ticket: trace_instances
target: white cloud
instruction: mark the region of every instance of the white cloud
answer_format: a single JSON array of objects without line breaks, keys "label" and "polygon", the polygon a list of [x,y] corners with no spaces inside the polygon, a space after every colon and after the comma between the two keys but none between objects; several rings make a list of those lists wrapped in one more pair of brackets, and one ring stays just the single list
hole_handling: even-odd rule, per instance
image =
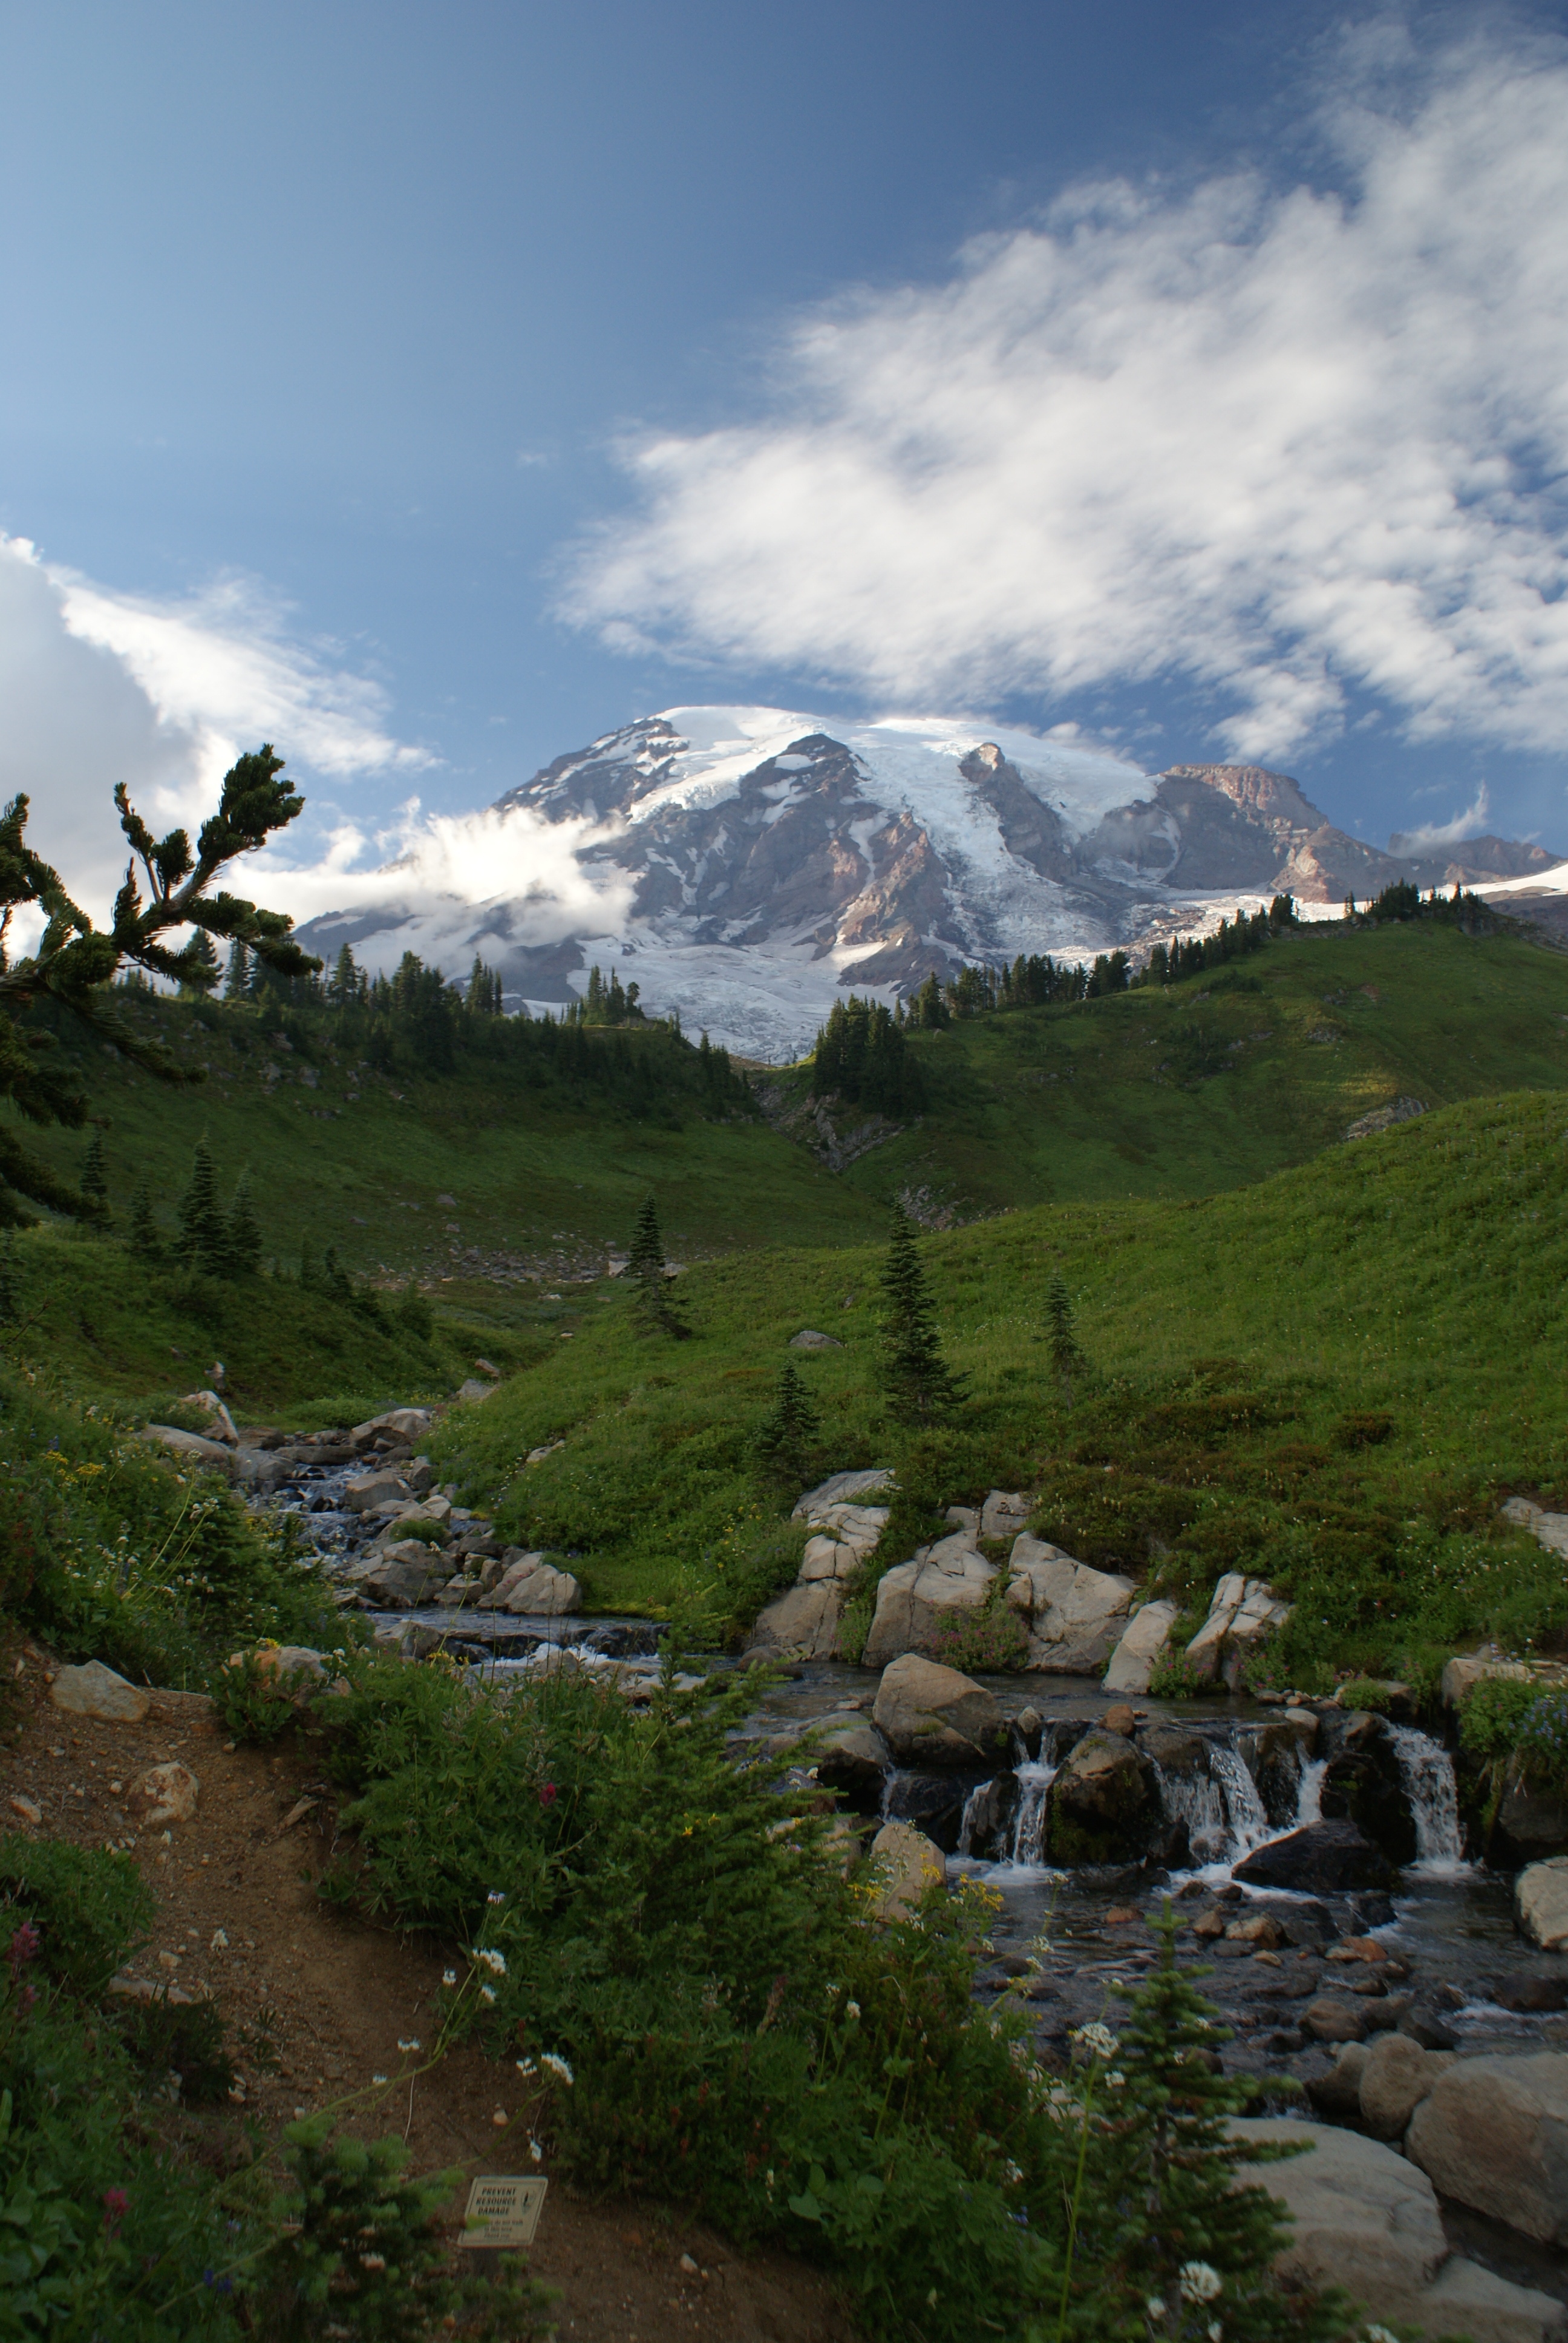
[{"label": "white cloud", "polygon": [[1482,832],[1491,809],[1488,786],[1483,781],[1471,806],[1442,824],[1426,824],[1410,831],[1396,833],[1390,840],[1390,852],[1408,856],[1418,856],[1473,837]]},{"label": "white cloud", "polygon": [[196,824],[215,806],[222,774],[241,750],[272,738],[302,781],[308,772],[336,778],[420,767],[430,759],[387,730],[381,690],[327,654],[289,639],[281,609],[253,586],[230,580],[177,602],[120,594],[43,561],[27,539],[0,538],[0,799],[24,790],[31,799],[28,837],[96,916],[104,916],[126,860],[111,796],[121,779],[153,825]]},{"label": "white cloud", "polygon": [[842,678],[890,700],[977,704],[1016,690],[1060,695],[1168,675],[1202,686],[1234,754],[1273,758],[1342,724],[1351,693],[1371,694],[1412,739],[1457,732],[1556,751],[1568,733],[1568,558],[1562,485],[1568,465],[1568,53],[1562,45],[1473,43],[1425,61],[1384,25],[1342,45],[1320,121],[1343,188],[1273,190],[1252,175],[1218,176],[1181,193],[1120,183],[1073,189],[1040,225],[976,243],[949,283],[849,296],[796,322],[778,350],[774,411],[729,428],[648,437],[625,451],[643,507],[579,549],[562,608],[618,648]]}]

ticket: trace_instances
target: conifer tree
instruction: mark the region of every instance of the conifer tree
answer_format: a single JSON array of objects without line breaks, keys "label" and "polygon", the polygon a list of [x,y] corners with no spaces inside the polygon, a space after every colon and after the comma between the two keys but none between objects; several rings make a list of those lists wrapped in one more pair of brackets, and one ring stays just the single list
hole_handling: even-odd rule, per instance
[{"label": "conifer tree", "polygon": [[219,1275],[224,1274],[226,1234],[224,1217],[218,1200],[216,1169],[205,1139],[197,1141],[189,1184],[179,1206],[180,1232],[176,1252],[191,1268]]},{"label": "conifer tree", "polygon": [[1210,2054],[1230,2036],[1192,1980],[1208,1970],[1182,1971],[1175,1961],[1176,1925],[1169,1901],[1153,1926],[1159,1944],[1157,1961],[1111,2036],[1106,2029],[1085,2028],[1085,2043],[1115,2067],[1118,2087],[1099,2098],[1094,2186],[1081,2197],[1072,2258],[1081,2288],[1101,2314],[1094,2333],[1244,2337],[1251,2343],[1324,2343],[1357,2332],[1342,2296],[1284,2291],[1273,2276],[1272,2264],[1289,2239],[1289,2217],[1261,2186],[1239,2184],[1245,2167],[1288,2158],[1297,2148],[1231,2135],[1228,2120],[1247,2108],[1252,2085],[1213,2070]]},{"label": "conifer tree", "polygon": [[130,1223],[130,1243],[133,1252],[146,1259],[156,1258],[162,1250],[152,1210],[148,1188],[144,1182],[137,1187],[133,1202]]},{"label": "conifer tree", "polygon": [[95,1129],[90,1138],[79,1182],[82,1193],[96,1211],[107,1215],[107,1186],[105,1165],[102,1132]]},{"label": "conifer tree", "polygon": [[809,1458],[820,1434],[820,1417],[792,1362],[786,1362],[779,1379],[774,1407],[759,1428],[754,1440],[755,1451],[766,1467],[781,1478],[798,1484],[807,1477]]},{"label": "conifer tree", "polygon": [[236,940],[231,945],[225,986],[224,998],[228,1001],[246,1000],[252,991],[253,975],[251,954],[243,940]]},{"label": "conifer tree", "polygon": [[233,1278],[255,1276],[260,1266],[262,1249],[262,1232],[254,1204],[247,1173],[241,1175],[224,1227],[222,1252],[224,1273]]},{"label": "conifer tree", "polygon": [[1059,1272],[1052,1276],[1048,1292],[1047,1312],[1050,1330],[1049,1340],[1052,1370],[1063,1386],[1068,1406],[1071,1407],[1073,1381],[1086,1375],[1089,1363],[1077,1341],[1074,1312],[1065,1282]]},{"label": "conifer tree", "polygon": [[663,1332],[681,1339],[691,1332],[669,1291],[655,1197],[650,1192],[639,1212],[624,1276],[634,1292],[633,1312],[643,1332]]},{"label": "conifer tree", "polygon": [[934,1322],[935,1315],[918,1249],[914,1224],[900,1206],[895,1206],[890,1229],[889,1252],[879,1278],[887,1300],[880,1325],[884,1392],[895,1413],[910,1423],[924,1423],[947,1413],[963,1398],[963,1381],[950,1369],[942,1356]]}]

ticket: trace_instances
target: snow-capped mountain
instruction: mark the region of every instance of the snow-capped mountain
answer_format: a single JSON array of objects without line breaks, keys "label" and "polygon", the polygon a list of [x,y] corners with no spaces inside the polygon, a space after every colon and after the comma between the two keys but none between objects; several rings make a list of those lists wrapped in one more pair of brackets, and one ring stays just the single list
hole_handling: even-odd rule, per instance
[{"label": "snow-capped mountain", "polygon": [[575,910],[543,918],[549,890],[534,884],[475,901],[432,884],[415,856],[386,869],[384,899],[315,918],[299,931],[307,947],[330,958],[346,940],[364,964],[389,967],[407,950],[457,974],[477,955],[499,970],[513,999],[562,1004],[584,990],[590,963],[614,964],[652,1012],[678,1009],[685,1023],[749,1056],[779,1059],[805,1048],[841,985],[890,996],[971,959],[998,962],[1024,952],[1076,957],[1211,927],[1221,914],[1291,888],[1304,904],[1369,896],[1395,879],[1512,878],[1551,867],[1555,857],[1488,838],[1421,860],[1378,852],[1333,828],[1289,778],[1258,767],[1176,766],[1159,775],[1075,741],[960,720],[889,719],[863,726],[769,708],[695,707],[666,709],[557,759],[480,817],[495,838],[538,841],[542,870],[552,831],[569,842]]}]

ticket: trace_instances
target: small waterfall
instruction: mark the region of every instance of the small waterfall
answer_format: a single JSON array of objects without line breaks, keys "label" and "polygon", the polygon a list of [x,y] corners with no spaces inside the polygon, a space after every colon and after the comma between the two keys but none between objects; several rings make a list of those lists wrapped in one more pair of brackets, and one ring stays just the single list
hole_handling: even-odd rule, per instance
[{"label": "small waterfall", "polygon": [[1292,1827],[1298,1829],[1322,1820],[1322,1793],[1328,1763],[1326,1759],[1302,1760],[1300,1776],[1296,1814]]},{"label": "small waterfall", "polygon": [[992,1780],[977,1785],[966,1797],[960,1819],[957,1852],[961,1856],[970,1856],[974,1853],[972,1839],[975,1823],[994,1785]]},{"label": "small waterfall", "polygon": [[1043,1865],[1047,1795],[1058,1770],[1056,1764],[1036,1762],[1019,1766],[1016,1770],[1019,1795],[1009,1851],[1010,1862],[1016,1867],[1038,1867]]},{"label": "small waterfall", "polygon": [[897,1786],[909,1778],[907,1771],[895,1766],[888,1769],[884,1775],[879,1817],[884,1824],[894,1817],[892,1802]]},{"label": "small waterfall", "polygon": [[1210,1745],[1210,1765],[1223,1795],[1226,1822],[1232,1843],[1229,1859],[1236,1861],[1275,1835],[1251,1773],[1234,1747],[1213,1742]]},{"label": "small waterfall", "polygon": [[1227,1808],[1218,1782],[1206,1772],[1169,1775],[1157,1767],[1161,1802],[1170,1819],[1185,1821],[1193,1858],[1200,1863],[1220,1859],[1223,1855],[1228,1834]]},{"label": "small waterfall", "polygon": [[1442,1747],[1416,1728],[1390,1725],[1386,1728],[1400,1770],[1402,1786],[1409,1801],[1417,1837],[1417,1869],[1429,1875],[1455,1875],[1466,1870],[1462,1832],[1459,1818],[1455,1779],[1451,1758]]}]

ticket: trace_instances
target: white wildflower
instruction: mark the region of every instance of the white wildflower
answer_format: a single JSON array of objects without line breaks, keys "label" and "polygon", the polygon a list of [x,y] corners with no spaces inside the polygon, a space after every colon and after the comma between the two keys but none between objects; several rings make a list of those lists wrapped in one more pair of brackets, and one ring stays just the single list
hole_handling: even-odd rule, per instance
[{"label": "white wildflower", "polygon": [[1222,2343],[1223,2328],[1221,2321],[1215,2320],[1211,2322],[1207,2329],[1208,2343]]},{"label": "white wildflower", "polygon": [[422,2046],[418,2038],[399,2039],[397,2045],[398,2051],[404,2055],[419,2052]]},{"label": "white wildflower", "polygon": [[444,1987],[450,1988],[455,1987],[457,1984],[457,1975],[454,1969],[448,1968],[443,1972],[441,1982]]},{"label": "white wildflower", "polygon": [[846,2004],[845,2016],[847,2019],[852,2022],[859,2021],[861,2013],[859,2003],[852,1999]]},{"label": "white wildflower", "polygon": [[373,2086],[383,2086],[387,2084],[388,2078],[385,2075],[377,2074],[373,2074],[371,2080]]},{"label": "white wildflower", "polygon": [[474,1961],[488,1968],[494,1976],[507,1976],[507,1965],[505,1956],[495,1947],[479,1947],[473,1955]]},{"label": "white wildflower", "polygon": [[535,2062],[531,2059],[515,2061],[516,2070],[525,2078],[533,2077],[537,2071]]},{"label": "white wildflower", "polygon": [[530,2136],[528,2146],[528,2150],[531,2161],[537,2165],[543,2161],[543,2150],[537,2138]]},{"label": "white wildflower", "polygon": [[1118,2070],[1109,2071],[1105,2078],[1108,2086],[1114,2090],[1125,2087],[1125,2075]]},{"label": "white wildflower", "polygon": [[1206,2263],[1194,2260],[1182,2265],[1180,2274],[1181,2291],[1183,2298],[1190,2302],[1201,2304],[1213,2301],[1222,2290],[1223,2282],[1219,2273]]},{"label": "white wildflower", "polygon": [[493,1906],[498,1906],[503,1904],[505,1900],[504,1891],[488,1891],[487,1897],[487,1904]]},{"label": "white wildflower", "polygon": [[1093,2021],[1073,2031],[1071,2038],[1098,2056],[1108,2058],[1114,2056],[1120,2046],[1118,2039],[1102,2022]]},{"label": "white wildflower", "polygon": [[487,1984],[481,1984],[479,1988],[480,1996],[487,2005],[494,2005],[498,1998],[495,1989]]},{"label": "white wildflower", "polygon": [[575,2077],[571,2067],[568,2061],[558,2054],[548,2052],[541,2054],[540,2064],[550,2070],[558,2079],[569,2087],[574,2085]]},{"label": "white wildflower", "polygon": [[1003,2177],[1005,2185],[1011,2187],[1019,2185],[1024,2177],[1021,2168],[1016,2162],[1010,2160],[1003,2165]]},{"label": "white wildflower", "polygon": [[1151,2320],[1161,2320],[1167,2316],[1167,2305],[1161,2297],[1152,2296],[1146,2299],[1146,2312]]},{"label": "white wildflower", "polygon": [[387,2267],[385,2256],[372,2252],[361,2254],[358,2258],[361,2267],[368,2270],[382,2270]]}]

